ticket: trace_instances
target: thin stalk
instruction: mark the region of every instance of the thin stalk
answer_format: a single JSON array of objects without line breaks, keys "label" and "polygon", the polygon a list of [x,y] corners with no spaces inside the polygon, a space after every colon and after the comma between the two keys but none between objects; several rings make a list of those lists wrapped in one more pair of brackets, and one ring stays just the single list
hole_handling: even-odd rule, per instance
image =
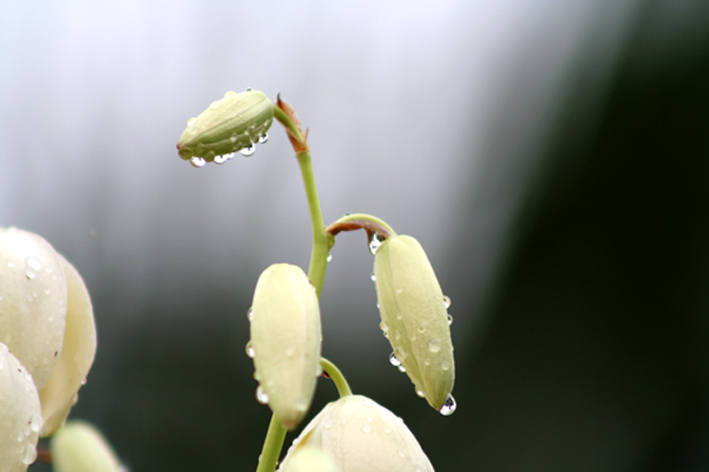
[{"label": "thin stalk", "polygon": [[322,367],[324,372],[333,380],[340,396],[341,397],[352,395],[352,392],[345,378],[339,369],[331,362],[325,358],[321,358],[320,363]]},{"label": "thin stalk", "polygon": [[282,425],[279,419],[273,413],[269,426],[260,457],[258,466],[256,472],[274,472],[280,455],[287,431]]}]

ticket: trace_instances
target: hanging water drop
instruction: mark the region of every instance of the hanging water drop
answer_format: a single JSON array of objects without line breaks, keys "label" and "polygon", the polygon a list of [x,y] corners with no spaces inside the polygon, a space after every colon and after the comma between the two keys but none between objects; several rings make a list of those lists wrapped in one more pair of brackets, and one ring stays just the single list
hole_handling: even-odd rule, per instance
[{"label": "hanging water drop", "polygon": [[450,307],[451,303],[451,299],[447,296],[444,295],[443,300],[444,306],[447,310]]},{"label": "hanging water drop", "polygon": [[264,144],[268,141],[269,137],[267,133],[265,133],[259,137],[258,142],[260,144]]},{"label": "hanging water drop", "polygon": [[384,239],[377,233],[373,233],[369,241],[369,250],[372,255],[375,255],[377,251],[381,245],[384,241]]},{"label": "hanging water drop", "polygon": [[424,398],[425,396],[424,392],[421,389],[417,388],[415,390],[417,396]]},{"label": "hanging water drop", "polygon": [[392,352],[389,357],[389,361],[393,366],[397,367],[401,366],[401,362],[396,356],[394,352]]},{"label": "hanging water drop", "polygon": [[253,143],[247,147],[242,149],[239,151],[243,156],[248,157],[254,154],[254,153],[256,149],[254,144]]},{"label": "hanging water drop", "polygon": [[447,317],[447,321],[449,326],[453,324],[453,319],[452,315],[448,314]]},{"label": "hanging water drop", "polygon": [[233,158],[235,153],[230,153],[228,154],[221,155],[219,156],[215,156],[214,160],[212,161],[216,164],[222,164],[227,161]]},{"label": "hanging water drop", "polygon": [[442,407],[438,410],[441,414],[445,416],[449,416],[453,414],[456,410],[457,406],[456,402],[452,395],[449,395],[446,401]]},{"label": "hanging water drop", "polygon": [[198,168],[204,167],[206,165],[207,161],[201,157],[199,157],[195,156],[190,159],[190,163],[193,167]]},{"label": "hanging water drop", "polygon": [[376,277],[374,273],[372,273],[370,278],[372,282],[376,282]]},{"label": "hanging water drop", "polygon": [[253,359],[255,355],[255,351],[252,345],[252,343],[250,340],[246,345],[246,353],[248,357]]},{"label": "hanging water drop", "polygon": [[250,308],[247,313],[247,319],[250,321],[252,321],[253,317],[253,310]]},{"label": "hanging water drop", "polygon": [[259,403],[264,404],[268,404],[269,400],[270,400],[268,395],[263,389],[260,384],[257,388],[256,393],[256,398]]},{"label": "hanging water drop", "polygon": [[406,372],[406,368],[402,365],[400,365],[397,367],[400,372],[404,373]]}]

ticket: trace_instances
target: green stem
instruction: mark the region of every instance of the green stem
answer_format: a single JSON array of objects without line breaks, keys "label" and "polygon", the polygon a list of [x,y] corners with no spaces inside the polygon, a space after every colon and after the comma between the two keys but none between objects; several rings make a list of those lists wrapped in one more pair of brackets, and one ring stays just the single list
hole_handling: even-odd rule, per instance
[{"label": "green stem", "polygon": [[352,392],[345,378],[339,369],[331,362],[325,358],[321,358],[320,363],[322,367],[324,372],[333,380],[340,396],[341,397],[352,395]]},{"label": "green stem", "polygon": [[319,298],[321,294],[327,267],[327,258],[331,248],[334,244],[334,237],[326,232],[315,181],[310,153],[307,149],[296,154],[299,163],[304,184],[310,212],[312,227],[313,239],[310,263],[308,274],[309,279],[316,289]]},{"label": "green stem", "polygon": [[269,426],[260,457],[258,466],[256,472],[271,472],[275,471],[285,438],[287,430],[282,425],[279,419],[273,413]]}]

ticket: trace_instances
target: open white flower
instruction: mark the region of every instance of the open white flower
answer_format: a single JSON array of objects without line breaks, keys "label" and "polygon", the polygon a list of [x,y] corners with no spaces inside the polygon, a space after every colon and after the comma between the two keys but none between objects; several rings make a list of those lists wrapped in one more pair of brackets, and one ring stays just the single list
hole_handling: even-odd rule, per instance
[{"label": "open white flower", "polygon": [[262,273],[257,282],[250,313],[251,325],[251,339],[247,350],[254,361],[256,378],[260,383],[257,393],[258,401],[268,404],[286,429],[292,429],[300,422],[310,406],[317,378],[321,373],[320,361],[322,334],[318,299],[315,289],[301,268],[289,264],[273,264]]},{"label": "open white flower", "polygon": [[401,235],[386,239],[376,251],[374,270],[377,295],[382,322],[381,326],[392,346],[394,355],[414,384],[417,394],[424,397],[432,407],[444,414],[450,414],[455,408],[455,403],[451,394],[454,383],[454,361],[446,303],[434,271],[421,245],[413,237]]},{"label": "open white flower", "polygon": [[414,436],[401,419],[369,398],[359,395],[347,395],[327,405],[304,429],[289,450],[279,470],[286,472],[299,451],[306,447],[315,447],[330,456],[334,461],[340,472],[433,472],[433,467]]}]

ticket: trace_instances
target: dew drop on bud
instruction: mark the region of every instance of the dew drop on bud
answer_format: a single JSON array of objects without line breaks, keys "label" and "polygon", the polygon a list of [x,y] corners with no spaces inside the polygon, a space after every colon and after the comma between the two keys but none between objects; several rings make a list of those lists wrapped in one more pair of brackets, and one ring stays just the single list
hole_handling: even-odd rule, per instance
[{"label": "dew drop on bud", "polygon": [[256,149],[254,144],[252,143],[251,145],[247,147],[242,149],[239,151],[243,156],[248,157],[254,154],[255,150]]},{"label": "dew drop on bud", "polygon": [[448,324],[449,326],[453,324],[453,319],[452,315],[448,314],[447,317]]},{"label": "dew drop on bud", "polygon": [[269,137],[267,133],[265,133],[259,137],[258,142],[260,144],[264,144],[268,141]]},{"label": "dew drop on bud", "polygon": [[452,395],[449,395],[446,401],[442,407],[437,411],[444,416],[448,416],[452,415],[455,411],[457,407],[456,402]]},{"label": "dew drop on bud", "polygon": [[259,403],[264,404],[268,404],[269,400],[270,400],[268,395],[263,389],[260,385],[257,387],[256,394],[256,398]]},{"label": "dew drop on bud", "polygon": [[251,341],[249,341],[246,345],[246,353],[249,358],[254,358],[255,354],[255,351],[252,345]]},{"label": "dew drop on bud", "polygon": [[247,87],[245,91],[249,92],[253,90],[251,87]]},{"label": "dew drop on bud", "polygon": [[447,296],[444,295],[443,300],[444,306],[447,310],[451,305],[451,299]]},{"label": "dew drop on bud", "polygon": [[372,255],[375,255],[377,251],[383,242],[384,241],[378,233],[373,233],[369,241],[369,250]]},{"label": "dew drop on bud", "polygon": [[400,361],[393,352],[392,352],[389,357],[389,361],[392,365],[397,367],[401,366],[401,362]]},{"label": "dew drop on bud", "polygon": [[190,163],[193,167],[198,168],[204,167],[207,163],[206,160],[200,157],[195,156],[190,159]]},{"label": "dew drop on bud", "polygon": [[431,338],[433,339],[429,340],[428,347],[430,352],[432,353],[436,353],[440,351],[441,349],[441,345],[440,340],[436,338]]}]

